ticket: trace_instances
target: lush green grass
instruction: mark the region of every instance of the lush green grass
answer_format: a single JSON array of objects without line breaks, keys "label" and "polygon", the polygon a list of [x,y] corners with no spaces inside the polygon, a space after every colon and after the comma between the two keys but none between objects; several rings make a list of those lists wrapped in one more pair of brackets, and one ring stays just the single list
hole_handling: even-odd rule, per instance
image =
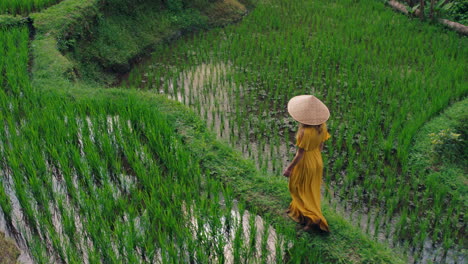
[{"label": "lush green grass", "polygon": [[415,137],[415,146],[410,153],[411,163],[414,171],[426,177],[425,181],[429,185],[434,185],[433,188],[438,188],[453,194],[454,199],[467,203],[465,198],[468,195],[467,182],[468,159],[467,154],[468,149],[466,143],[468,114],[466,110],[468,107],[468,98],[454,104],[444,111],[438,116],[423,126]]},{"label": "lush green grass", "polygon": [[144,53],[148,51],[150,46],[181,35],[183,31],[188,31],[207,27],[207,18],[202,16],[198,10],[193,9],[185,11],[181,11],[176,14],[170,11],[162,9],[154,4],[148,3],[144,4],[145,8],[137,9],[131,14],[125,13],[120,13],[104,14],[105,18],[98,21],[89,34],[90,38],[83,38],[73,47],[69,48],[71,56],[78,62],[77,69],[82,78],[109,84],[115,82],[115,75],[125,73],[129,71],[132,63]]},{"label": "lush green grass", "polygon": [[49,6],[57,3],[62,0],[6,0],[0,2],[0,14],[4,14],[6,13],[14,15],[19,14],[25,15],[31,12],[36,11]]},{"label": "lush green grass", "polygon": [[4,15],[0,15],[0,29],[3,29],[18,26],[22,25],[27,23],[27,18],[24,18],[17,16]]},{"label": "lush green grass", "polygon": [[[31,87],[29,83],[28,68],[28,50],[29,32],[26,27],[16,27],[9,29],[4,29],[0,28],[0,74],[0,82],[1,88],[0,93],[4,99],[8,96],[19,96],[22,91],[30,91]],[[3,102],[5,106],[7,102]]]},{"label": "lush green grass", "polygon": [[125,0],[106,1],[92,0],[69,0],[54,6],[40,13],[31,14],[38,32],[57,34],[57,44],[61,52],[73,60],[73,76],[68,76],[72,79],[78,77],[82,79],[103,84],[111,84],[117,81],[116,76],[127,73],[132,65],[151,50],[154,45],[172,40],[190,32],[228,24],[240,19],[247,10],[245,6],[249,6],[250,1],[243,1],[245,5],[236,0],[222,1],[208,1],[204,0],[184,2],[180,9],[170,5],[170,1],[161,2],[145,0],[139,1],[137,5]]},{"label": "lush green grass", "polygon": [[[114,262],[157,261],[160,248],[163,264],[177,259],[181,259],[185,262],[196,261],[206,262],[210,258],[223,256],[223,245],[228,243],[220,231],[228,226],[242,233],[242,229],[231,216],[232,196],[220,183],[202,175],[197,162],[183,146],[164,117],[156,111],[138,103],[138,99],[127,94],[119,99],[109,101],[103,97],[99,99],[57,104],[55,100],[60,97],[55,94],[40,97],[39,108],[48,110],[27,113],[26,124],[20,131],[20,135],[4,139],[5,145],[12,144],[15,148],[6,150],[4,156],[14,182],[15,192],[25,213],[28,225],[34,236],[27,241],[35,260],[42,264],[52,262],[46,248],[62,261],[77,262],[88,256],[88,261],[96,264],[105,260]],[[250,253],[253,248],[247,248],[241,243],[233,247],[234,252]],[[212,235],[200,232],[195,236],[191,233],[195,228],[213,230]],[[217,199],[221,193],[225,198],[226,207],[221,207]],[[50,249],[40,237],[49,237],[53,242]],[[53,214],[59,215],[60,225],[52,221]],[[92,246],[86,244],[83,239],[90,239]],[[118,248],[118,252],[114,251],[111,244]],[[184,207],[192,211],[183,213]],[[223,215],[227,222],[220,221]],[[189,256],[182,252],[193,252]],[[28,155],[22,155],[26,150]]]},{"label": "lush green grass", "polygon": [[[189,40],[159,48],[154,54],[154,60],[130,73],[129,84],[158,93],[162,91],[180,99],[208,120],[220,120],[221,125],[211,122],[218,132],[258,161],[260,168],[269,168],[280,177],[283,166],[281,142],[291,142],[296,126],[286,113],[287,100],[295,95],[307,93],[315,94],[329,106],[332,114],[329,124],[332,137],[325,154],[326,168],[326,183],[345,201],[352,202],[354,209],[376,207],[382,212],[376,219],[376,226],[388,236],[393,216],[401,216],[396,224],[396,235],[408,245],[422,247],[426,237],[441,243],[446,251],[456,245],[465,246],[464,232],[460,231],[466,206],[456,195],[426,182],[425,178],[412,171],[409,156],[414,137],[423,124],[450,104],[466,95],[468,91],[466,75],[468,58],[467,39],[438,27],[396,15],[378,1],[348,1],[276,1],[260,2],[256,8],[241,24],[197,35]],[[228,114],[225,110],[224,103],[232,106]],[[251,147],[254,143],[261,150],[256,152]],[[205,82],[196,83],[203,77]],[[204,71],[202,65],[208,65]]]},{"label": "lush green grass", "polygon": [[[14,116],[17,116],[19,109],[23,107],[19,105],[18,100],[12,100],[14,97],[19,98],[22,91],[30,91],[29,79],[27,70],[29,33],[27,28],[12,28],[7,30],[0,27],[0,110],[0,119],[2,122],[2,128],[0,134],[0,154],[2,158],[0,160],[0,172],[3,177],[4,165],[4,149],[7,147],[2,139],[4,135],[3,131],[5,127],[14,122]],[[0,259],[2,263],[16,263],[16,259],[19,255],[17,248],[9,239],[5,239],[5,235],[0,232]],[[7,223],[7,227],[12,227],[12,219],[11,215],[13,210],[9,197],[4,188],[6,182],[6,178],[0,177],[0,207],[2,212]],[[22,99],[27,100],[23,97]]]}]

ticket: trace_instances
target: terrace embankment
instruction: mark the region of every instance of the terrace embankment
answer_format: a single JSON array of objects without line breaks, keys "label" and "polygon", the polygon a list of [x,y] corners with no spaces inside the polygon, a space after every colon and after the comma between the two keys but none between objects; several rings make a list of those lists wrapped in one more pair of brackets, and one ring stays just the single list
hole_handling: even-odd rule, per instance
[{"label": "terrace embankment", "polygon": [[[410,157],[413,169],[425,177],[430,184],[454,196],[456,200],[465,200],[468,193],[468,148],[467,144],[468,122],[468,97],[452,105],[431,120],[421,128],[415,139],[414,147],[410,153]],[[463,228],[459,230],[466,237],[466,230]]]},{"label": "terrace embankment", "polygon": [[[183,35],[191,32],[223,26],[238,21],[248,12],[248,8],[252,6],[250,0],[194,1],[155,1],[146,0],[140,1],[136,5],[132,2],[123,0],[103,1],[99,0],[73,1],[63,2],[40,13],[32,14],[32,18],[36,21],[35,26],[44,33],[57,30],[58,37],[56,41],[57,48],[69,62],[67,73],[69,79],[75,80],[79,79],[106,85],[119,83],[119,76],[128,73],[132,66],[148,54],[157,44],[166,43]],[[66,19],[63,10],[74,9],[74,14],[70,19]]]}]

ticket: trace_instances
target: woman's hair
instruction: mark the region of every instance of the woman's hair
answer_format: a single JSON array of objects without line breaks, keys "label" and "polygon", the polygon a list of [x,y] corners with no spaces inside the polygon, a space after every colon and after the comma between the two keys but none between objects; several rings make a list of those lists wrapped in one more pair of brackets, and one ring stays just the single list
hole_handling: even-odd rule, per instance
[{"label": "woman's hair", "polygon": [[319,135],[323,130],[323,124],[315,125],[305,125],[307,124],[300,123],[300,128],[305,128],[314,127],[317,131]]}]

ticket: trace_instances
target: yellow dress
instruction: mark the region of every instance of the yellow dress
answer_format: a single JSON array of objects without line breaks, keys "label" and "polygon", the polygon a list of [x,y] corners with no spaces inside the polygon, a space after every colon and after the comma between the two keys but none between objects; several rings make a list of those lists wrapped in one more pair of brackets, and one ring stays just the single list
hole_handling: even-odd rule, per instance
[{"label": "yellow dress", "polygon": [[301,223],[305,223],[307,219],[305,217],[309,218],[313,224],[319,225],[320,229],[329,232],[328,224],[321,211],[321,197],[320,188],[322,183],[323,167],[323,163],[320,148],[320,144],[331,137],[324,123],[320,135],[315,127],[300,128],[297,134],[296,140],[296,146],[305,150],[302,158],[292,170],[289,181],[289,190],[292,197],[292,201],[289,207],[288,214],[295,221]]}]

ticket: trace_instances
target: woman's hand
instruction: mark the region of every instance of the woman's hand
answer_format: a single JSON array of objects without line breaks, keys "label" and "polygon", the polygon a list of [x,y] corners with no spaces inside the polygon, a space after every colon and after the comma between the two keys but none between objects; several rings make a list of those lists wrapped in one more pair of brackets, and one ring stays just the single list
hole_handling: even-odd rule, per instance
[{"label": "woman's hand", "polygon": [[304,149],[300,148],[299,147],[294,158],[290,165],[284,170],[283,175],[283,176],[288,177],[290,177],[291,173],[293,169],[296,165],[303,157],[304,153]]}]

